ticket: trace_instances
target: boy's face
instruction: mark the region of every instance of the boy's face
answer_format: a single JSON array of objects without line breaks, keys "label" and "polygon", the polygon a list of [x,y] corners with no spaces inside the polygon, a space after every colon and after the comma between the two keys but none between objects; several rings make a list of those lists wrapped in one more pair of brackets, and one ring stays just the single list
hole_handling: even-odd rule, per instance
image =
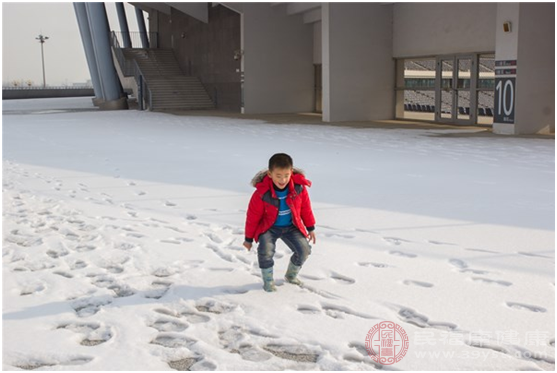
[{"label": "boy's face", "polygon": [[275,168],[270,171],[267,172],[267,174],[272,180],[275,186],[276,186],[280,189],[282,189],[286,187],[289,183],[290,179],[292,175],[292,169],[290,168]]}]

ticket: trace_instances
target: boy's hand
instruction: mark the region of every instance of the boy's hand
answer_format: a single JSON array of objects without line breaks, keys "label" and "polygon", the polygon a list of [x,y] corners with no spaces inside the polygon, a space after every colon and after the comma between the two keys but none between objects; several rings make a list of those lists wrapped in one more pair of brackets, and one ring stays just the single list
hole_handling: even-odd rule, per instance
[{"label": "boy's hand", "polygon": [[316,238],[315,231],[310,231],[312,232],[309,232],[307,237],[309,242],[312,242],[314,245],[316,242]]},{"label": "boy's hand", "polygon": [[243,246],[249,251],[250,251],[253,245],[252,243],[245,241],[244,240]]}]

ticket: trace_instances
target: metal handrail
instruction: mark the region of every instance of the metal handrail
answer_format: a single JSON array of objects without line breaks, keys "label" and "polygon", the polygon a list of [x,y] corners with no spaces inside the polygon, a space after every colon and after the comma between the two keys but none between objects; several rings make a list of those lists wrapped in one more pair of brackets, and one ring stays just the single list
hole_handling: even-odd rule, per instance
[{"label": "metal handrail", "polygon": [[[149,42],[149,48],[158,48],[158,32],[151,32],[143,33],[138,31],[136,32],[129,32],[130,39],[131,43],[131,48],[138,49],[148,48],[142,44],[142,36],[146,35]],[[118,41],[122,41],[121,45],[123,45],[123,32],[119,31],[112,31],[112,32]]]},{"label": "metal handrail", "polygon": [[145,76],[142,72],[136,60],[134,60],[134,77],[136,82],[138,86],[138,98],[137,98],[140,110],[145,110],[144,106],[144,102],[148,102],[148,109],[152,111],[152,93],[145,78]]},{"label": "metal handrail", "polygon": [[46,87],[40,86],[30,86],[24,85],[26,86],[2,86],[2,90],[72,90],[89,89],[93,89],[93,87],[91,86],[49,86],[47,85]]},{"label": "metal handrail", "polygon": [[130,62],[125,56],[117,38],[116,33],[112,30],[111,37],[112,46],[116,56],[116,58],[122,70],[123,76],[130,76],[134,74],[133,70],[133,66]]},{"label": "metal handrail", "polygon": [[125,76],[133,76],[138,88],[138,98],[137,98],[140,110],[144,110],[144,102],[148,102],[148,109],[152,111],[152,93],[148,85],[144,75],[136,59],[128,60],[125,56],[119,42],[116,32],[112,30],[111,37],[112,46],[116,56],[116,58]]}]

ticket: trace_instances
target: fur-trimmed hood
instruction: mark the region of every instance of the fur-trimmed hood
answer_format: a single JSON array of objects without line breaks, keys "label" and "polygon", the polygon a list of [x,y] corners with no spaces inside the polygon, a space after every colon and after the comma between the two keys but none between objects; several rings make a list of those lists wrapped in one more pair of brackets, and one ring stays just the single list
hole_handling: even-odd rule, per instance
[{"label": "fur-trimmed hood", "polygon": [[[303,170],[295,167],[293,169],[293,174],[291,179],[294,183],[299,184],[306,186],[311,186],[311,182],[305,178],[305,174]],[[251,183],[252,186],[257,188],[258,184],[262,182],[267,177],[268,168],[260,171],[252,178]]]}]

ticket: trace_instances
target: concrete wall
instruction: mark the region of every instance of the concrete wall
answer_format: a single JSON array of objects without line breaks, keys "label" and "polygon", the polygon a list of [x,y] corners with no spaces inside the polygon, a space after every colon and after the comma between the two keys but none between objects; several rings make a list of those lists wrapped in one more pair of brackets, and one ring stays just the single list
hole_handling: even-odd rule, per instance
[{"label": "concrete wall", "polygon": [[518,38],[518,46],[515,119],[516,126],[515,133],[526,134],[555,132],[555,3],[520,3],[519,12],[520,16]]},{"label": "concrete wall", "polygon": [[244,113],[277,113],[310,112],[314,110],[313,25],[304,24],[301,15],[290,16],[286,14],[286,4],[272,6],[268,3],[243,3],[244,69],[245,73],[244,92]]},{"label": "concrete wall", "polygon": [[240,40],[241,25],[239,14],[223,6],[219,5],[215,7],[209,7],[209,23],[205,23],[172,8],[170,16],[158,11],[156,15],[161,48],[169,48],[173,49],[183,72],[187,75],[198,77],[204,85],[207,91],[217,105],[217,109],[229,111],[240,112],[241,104],[240,61],[234,59],[234,52],[241,49]]},{"label": "concrete wall", "polygon": [[378,3],[323,3],[322,10],[323,65],[323,121],[369,120],[390,119],[394,117],[394,107],[395,63],[392,57],[392,5],[382,5]]},{"label": "concrete wall", "polygon": [[495,31],[494,22],[496,18],[497,8],[497,3],[394,3],[393,26],[394,31],[393,54],[394,58],[428,56],[476,52],[495,52]]}]

